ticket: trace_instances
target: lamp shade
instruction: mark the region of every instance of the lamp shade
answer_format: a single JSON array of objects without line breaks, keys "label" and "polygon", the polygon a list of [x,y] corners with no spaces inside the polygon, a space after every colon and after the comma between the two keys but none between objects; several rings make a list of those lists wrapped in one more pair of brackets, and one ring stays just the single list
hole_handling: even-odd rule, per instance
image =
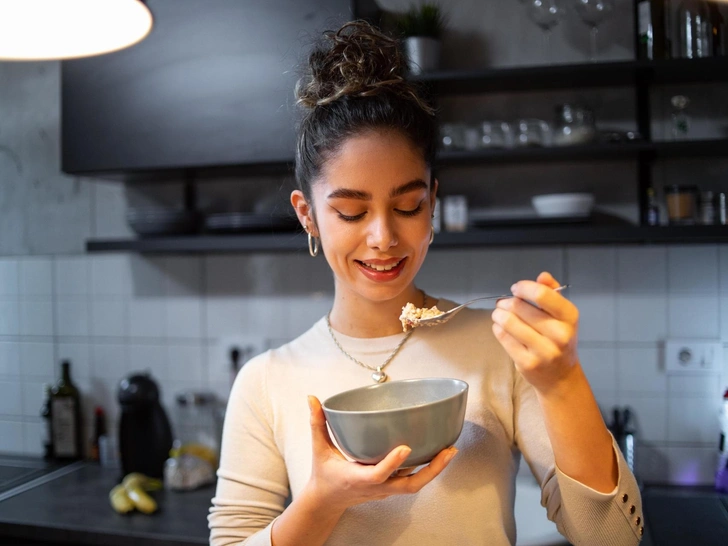
[{"label": "lamp shade", "polygon": [[147,6],[141,0],[0,0],[0,60],[15,60],[20,61],[66,59],[96,55],[116,51],[137,43],[146,37],[152,28],[153,18]]}]

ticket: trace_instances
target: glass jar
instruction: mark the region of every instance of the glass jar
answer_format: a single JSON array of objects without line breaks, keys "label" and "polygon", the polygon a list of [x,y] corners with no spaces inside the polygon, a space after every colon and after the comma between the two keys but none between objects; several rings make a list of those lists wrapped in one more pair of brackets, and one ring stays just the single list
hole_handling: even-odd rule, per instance
[{"label": "glass jar", "polygon": [[180,393],[176,396],[176,403],[174,415],[174,421],[175,445],[185,445],[198,444],[206,446],[219,455],[222,431],[221,407],[214,393],[188,391]]},{"label": "glass jar", "polygon": [[696,186],[692,185],[672,185],[664,187],[669,222],[670,224],[683,225],[690,225],[695,223],[697,211],[697,202],[698,190]]},{"label": "glass jar", "polygon": [[547,146],[551,145],[551,130],[549,124],[542,120],[538,119],[520,119],[515,125],[515,131],[514,142],[516,146],[525,147],[534,147]]},{"label": "glass jar", "polygon": [[712,28],[707,4],[702,0],[682,0],[678,6],[677,15],[679,30],[679,50],[682,58],[695,58],[708,57],[712,55]]},{"label": "glass jar", "polygon": [[481,129],[480,142],[482,148],[503,148],[510,147],[511,143],[510,127],[506,122],[500,121],[486,121],[481,124],[480,129]]},{"label": "glass jar", "polygon": [[563,103],[556,108],[556,117],[553,138],[553,144],[559,146],[563,146],[583,144],[591,142],[595,139],[596,133],[593,112],[586,108]]}]

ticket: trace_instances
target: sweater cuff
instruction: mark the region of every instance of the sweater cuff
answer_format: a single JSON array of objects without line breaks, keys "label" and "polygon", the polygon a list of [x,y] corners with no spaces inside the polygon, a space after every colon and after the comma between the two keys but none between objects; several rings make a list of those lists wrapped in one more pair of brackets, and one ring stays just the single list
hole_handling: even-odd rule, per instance
[{"label": "sweater cuff", "polygon": [[240,546],[272,546],[272,527],[279,517],[276,517],[263,529],[248,538],[242,542]]},{"label": "sweater cuff", "polygon": [[570,477],[564,473],[556,466],[555,470],[561,493],[563,499],[581,499],[598,504],[612,504],[619,509],[637,537],[641,538],[644,532],[644,517],[640,490],[635,478],[630,470],[624,457],[612,435],[612,448],[618,463],[618,478],[616,487],[611,491],[606,493],[600,492]]}]

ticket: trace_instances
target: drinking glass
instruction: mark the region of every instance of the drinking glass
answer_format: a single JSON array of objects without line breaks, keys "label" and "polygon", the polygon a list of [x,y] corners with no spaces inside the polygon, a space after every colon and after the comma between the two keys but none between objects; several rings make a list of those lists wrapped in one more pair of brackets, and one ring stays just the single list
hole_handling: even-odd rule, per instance
[{"label": "drinking glass", "polygon": [[551,31],[560,21],[564,15],[564,11],[560,4],[560,0],[527,0],[524,2],[527,15],[531,21],[544,31],[545,50],[550,64],[553,60],[551,46]]},{"label": "drinking glass", "polygon": [[614,9],[614,0],[575,0],[574,8],[581,20],[590,27],[590,60],[593,62],[597,60],[597,41],[598,27],[601,22],[611,14]]}]

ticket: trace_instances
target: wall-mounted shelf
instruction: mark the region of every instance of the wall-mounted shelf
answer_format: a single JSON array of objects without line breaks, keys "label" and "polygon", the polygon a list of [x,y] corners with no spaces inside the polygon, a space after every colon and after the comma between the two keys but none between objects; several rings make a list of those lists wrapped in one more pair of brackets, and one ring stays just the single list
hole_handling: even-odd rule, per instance
[{"label": "wall-mounted shelf", "polygon": [[728,57],[697,59],[674,59],[658,61],[628,61],[548,65],[505,68],[496,68],[468,71],[441,71],[418,76],[413,79],[426,85],[438,96],[462,94],[550,90],[565,89],[632,86],[638,83],[651,84],[706,83],[728,81]]},{"label": "wall-mounted shelf", "polygon": [[[437,95],[630,86],[635,89],[638,131],[647,139],[617,143],[602,143],[565,147],[547,147],[448,152],[439,153],[438,163],[443,167],[496,164],[517,164],[525,162],[608,161],[637,160],[640,210],[644,210],[644,196],[651,183],[651,166],[654,160],[699,157],[728,157],[728,139],[654,142],[650,140],[650,119],[649,90],[651,85],[685,83],[728,82],[728,58],[688,59],[571,64],[431,73],[415,79],[426,85]],[[498,227],[459,233],[442,233],[434,240],[433,249],[525,245],[703,243],[728,243],[728,226],[659,227],[589,223],[577,225],[521,226]],[[268,234],[208,235],[122,240],[91,240],[86,243],[88,252],[123,251],[145,253],[285,252],[307,251],[305,236],[297,233],[272,233]],[[195,180],[207,177],[259,174],[283,174],[292,172],[292,161],[254,167],[219,166],[173,171],[176,179]],[[125,181],[164,180],[169,173],[126,173]]]},{"label": "wall-mounted shelf", "polygon": [[[568,225],[497,227],[486,229],[476,229],[462,233],[450,232],[439,233],[432,245],[433,250],[507,246],[601,244],[667,244],[684,243],[705,244],[728,243],[728,226],[660,226],[644,227],[629,225],[595,225]],[[308,252],[305,234],[299,233],[279,233],[275,234],[229,235],[223,236],[183,236],[141,239],[91,240],[87,242],[87,252],[187,253],[264,252]]]}]

